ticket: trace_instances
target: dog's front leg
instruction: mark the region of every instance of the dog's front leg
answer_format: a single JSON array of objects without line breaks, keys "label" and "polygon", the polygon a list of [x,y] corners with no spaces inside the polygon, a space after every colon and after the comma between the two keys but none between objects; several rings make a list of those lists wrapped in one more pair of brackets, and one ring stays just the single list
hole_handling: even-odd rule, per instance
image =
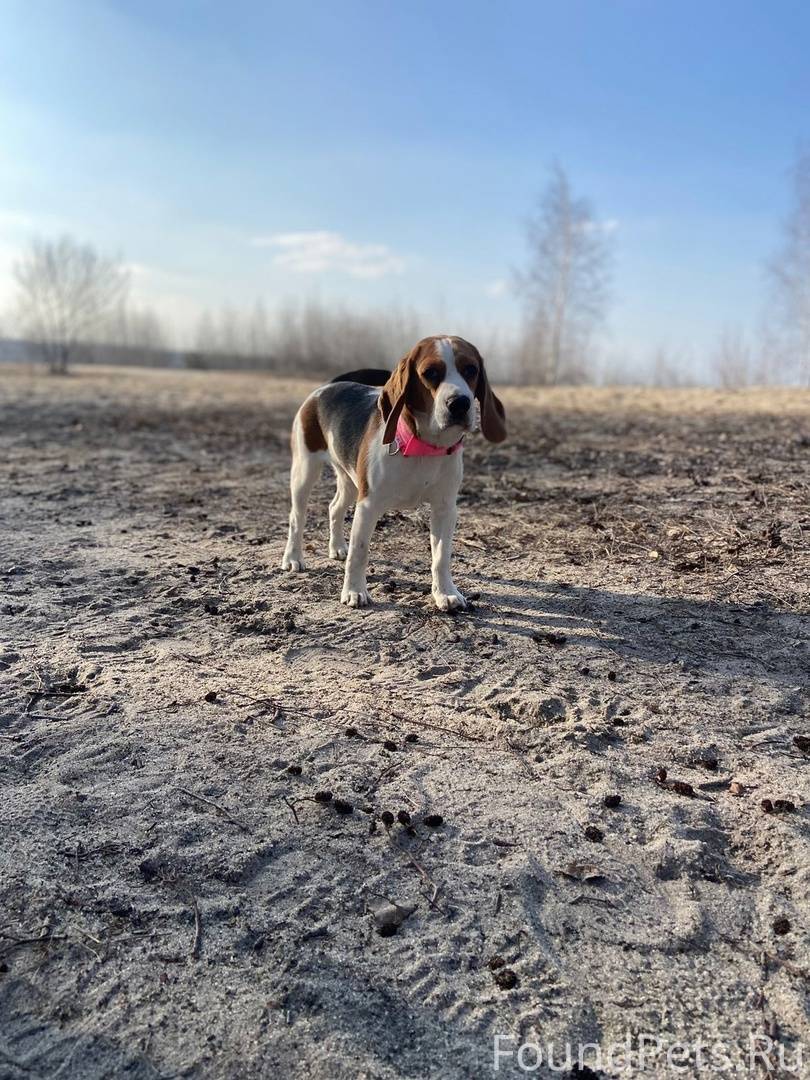
[{"label": "dog's front leg", "polygon": [[450,568],[453,538],[457,517],[455,492],[451,498],[443,497],[431,503],[430,529],[431,533],[432,567],[432,594],[437,607],[441,610],[449,612],[466,609],[466,600],[456,587],[453,581]]},{"label": "dog's front leg", "polygon": [[345,575],[341,598],[342,603],[354,608],[367,606],[370,602],[366,578],[370,539],[383,508],[376,505],[367,498],[356,504],[350,536],[348,555],[345,567]]}]

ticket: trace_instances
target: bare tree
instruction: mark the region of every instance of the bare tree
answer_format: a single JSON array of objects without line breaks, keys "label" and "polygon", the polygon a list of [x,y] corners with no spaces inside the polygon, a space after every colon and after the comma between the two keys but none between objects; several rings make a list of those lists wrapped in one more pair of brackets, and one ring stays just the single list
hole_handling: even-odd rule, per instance
[{"label": "bare tree", "polygon": [[245,344],[244,319],[239,311],[232,306],[226,304],[221,307],[218,318],[218,341],[220,350],[229,356],[244,356],[246,351]]},{"label": "bare tree", "polygon": [[737,389],[750,385],[754,374],[751,350],[741,330],[737,327],[725,327],[721,333],[712,360],[712,365],[717,384],[724,389]]},{"label": "bare tree", "polygon": [[33,241],[29,252],[14,265],[14,275],[18,288],[18,320],[23,333],[39,346],[53,373],[64,373],[77,346],[89,340],[125,300],[130,278],[119,260],[101,256],[91,245],[81,245],[66,235],[57,241]]},{"label": "bare tree", "polygon": [[255,363],[263,361],[268,362],[271,353],[270,334],[270,326],[266,308],[261,299],[257,299],[249,316],[247,332],[248,353]]},{"label": "bare tree", "polygon": [[772,289],[772,304],[768,338],[771,345],[771,367],[778,363],[785,375],[804,383],[810,383],[810,147],[805,147],[799,153],[793,169],[793,195],[791,208],[784,223],[784,236],[782,245],[768,266]]},{"label": "bare tree", "polygon": [[688,368],[683,357],[675,355],[669,348],[659,344],[652,352],[649,362],[649,384],[654,387],[671,389],[684,387],[694,383],[688,372]]},{"label": "bare tree", "polygon": [[526,312],[523,346],[520,361],[524,378],[551,385],[563,381],[582,382],[588,374],[589,355],[594,333],[603,321],[607,306],[611,266],[610,227],[596,220],[587,200],[574,197],[567,175],[559,165],[553,168],[550,180],[540,199],[537,213],[527,222],[527,237],[530,250],[528,269],[517,276],[517,287],[524,300]]},{"label": "bare tree", "polygon": [[199,315],[194,341],[194,350],[201,355],[207,355],[219,351],[219,344],[217,331],[210,311],[206,309]]},{"label": "bare tree", "polygon": [[129,311],[128,319],[129,345],[136,348],[143,348],[155,351],[166,350],[169,346],[166,332],[160,318],[155,311],[146,307],[142,307]]},{"label": "bare tree", "polygon": [[132,306],[122,299],[113,311],[99,323],[95,335],[101,345],[111,345],[130,350],[145,350],[156,351],[168,349],[168,337],[164,326],[158,314],[152,309],[146,306]]}]

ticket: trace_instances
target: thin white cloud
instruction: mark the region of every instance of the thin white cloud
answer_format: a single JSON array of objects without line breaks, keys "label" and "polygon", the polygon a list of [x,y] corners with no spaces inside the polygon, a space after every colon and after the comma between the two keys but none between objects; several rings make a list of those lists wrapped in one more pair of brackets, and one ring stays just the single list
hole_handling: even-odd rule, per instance
[{"label": "thin white cloud", "polygon": [[22,230],[29,231],[34,229],[37,225],[36,219],[30,215],[23,213],[12,211],[0,211],[0,231],[4,232],[9,231],[17,232]]},{"label": "thin white cloud", "polygon": [[274,264],[296,273],[313,274],[336,272],[359,278],[373,279],[404,272],[406,260],[395,254],[384,244],[353,243],[339,233],[327,231],[302,231],[254,237],[251,241],[252,246],[277,249],[273,259]]},{"label": "thin white cloud", "polygon": [[168,285],[174,287],[191,287],[195,285],[196,279],[190,275],[164,269],[160,267],[134,261],[128,261],[123,264],[129,272],[135,287],[141,286],[145,288],[162,288]]},{"label": "thin white cloud", "polygon": [[503,279],[496,279],[486,285],[485,290],[488,296],[495,298],[505,295],[509,286],[507,280]]}]

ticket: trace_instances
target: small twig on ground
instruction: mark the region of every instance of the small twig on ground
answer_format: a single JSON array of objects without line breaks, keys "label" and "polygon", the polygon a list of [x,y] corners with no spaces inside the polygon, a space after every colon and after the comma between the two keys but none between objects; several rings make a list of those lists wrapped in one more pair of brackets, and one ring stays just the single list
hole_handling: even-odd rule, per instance
[{"label": "small twig on ground", "polygon": [[236,818],[222,805],[182,787],[178,787],[177,790],[191,798],[199,801],[213,808],[242,830],[246,832],[250,831],[249,827],[243,822]]},{"label": "small twig on ground", "polygon": [[[276,706],[277,711],[301,715],[314,719],[319,720],[324,718],[303,709],[284,703],[280,704],[276,699],[265,695],[252,700],[243,691],[224,688],[221,694],[241,697],[249,701],[254,700],[254,703],[271,703]],[[210,663],[207,658],[199,657],[183,652],[175,654],[193,664],[205,665],[212,670],[233,678],[233,672],[222,666]],[[260,690],[256,688],[254,692],[260,694]]]},{"label": "small twig on ground", "polygon": [[105,942],[91,934],[87,931],[77,927],[79,933],[86,938],[98,945],[101,946],[105,944]]},{"label": "small twig on ground", "polygon": [[294,803],[293,803],[285,797],[282,797],[283,802],[286,804],[291,811],[295,820],[296,824],[300,824],[300,822],[295,805]]},{"label": "small twig on ground", "polygon": [[[102,954],[90,945],[84,940],[82,940],[77,943],[80,945],[98,960],[103,959]],[[100,945],[103,945],[103,943],[91,935],[80,929],[78,930],[79,934],[84,938],[86,938]]]},{"label": "small twig on ground", "polygon": [[[19,937],[4,930],[0,936],[6,938],[10,943],[0,950],[0,956],[16,948],[30,945],[50,943],[51,941],[67,939],[67,935],[63,934],[54,934],[46,932],[34,937]],[[47,931],[49,927],[43,928]]]},{"label": "small twig on ground", "polygon": [[367,786],[366,790],[376,790],[383,778],[388,774],[400,766],[406,763],[407,759],[406,755],[401,755],[393,760],[389,765],[384,768],[374,780]]},{"label": "small twig on ground", "polygon": [[38,715],[31,714],[31,710],[42,698],[53,697],[72,697],[79,693],[85,692],[85,687],[73,686],[66,683],[59,683],[56,687],[52,687],[50,680],[45,681],[40,671],[35,668],[34,673],[38,683],[36,690],[30,692],[24,711],[26,715],[30,715],[37,719],[44,718]]},{"label": "small twig on ground", "polygon": [[485,551],[487,550],[486,545],[470,538],[465,538],[457,535],[455,538],[455,542],[477,548]]},{"label": "small twig on ground", "polygon": [[510,743],[508,739],[506,741],[508,750],[509,750],[517,761],[519,766],[525,773],[528,778],[533,781],[537,780],[537,776],[532,769],[521,752]]},{"label": "small twig on ground", "polygon": [[749,947],[743,942],[732,938],[724,934],[719,935],[723,941],[734,949],[758,963],[763,969],[767,978],[768,967],[780,968],[792,975],[806,982],[810,979],[810,970],[797,965],[786,959],[763,950],[756,950]]},{"label": "small twig on ground", "polygon": [[446,916],[450,913],[438,903],[438,897],[441,891],[440,887],[430,876],[426,870],[406,848],[398,848],[393,842],[389,833],[388,838],[389,844],[395,852],[401,852],[408,860],[417,871],[425,884],[430,888],[431,892],[426,898],[430,906]]},{"label": "small twig on ground", "polygon": [[31,692],[25,707],[24,712],[26,715],[30,715],[30,709],[40,700],[41,694],[37,691]]},{"label": "small twig on ground", "polygon": [[191,956],[195,958],[199,955],[202,935],[202,924],[198,901],[196,897],[192,894],[191,899],[193,907],[195,919],[195,932],[191,952]]},{"label": "small twig on ground", "polygon": [[240,698],[249,704],[256,705],[271,705],[278,707],[277,701],[269,695],[254,697],[241,691],[232,689],[224,691],[224,693]]},{"label": "small twig on ground", "polygon": [[388,711],[385,719],[365,716],[361,717],[365,722],[372,723],[378,726],[390,725],[390,718],[400,721],[405,728],[412,727],[422,728],[439,731],[455,737],[490,746],[494,750],[502,749],[488,743],[484,738],[448,728],[425,720],[418,720],[411,716],[406,716],[393,711]]}]

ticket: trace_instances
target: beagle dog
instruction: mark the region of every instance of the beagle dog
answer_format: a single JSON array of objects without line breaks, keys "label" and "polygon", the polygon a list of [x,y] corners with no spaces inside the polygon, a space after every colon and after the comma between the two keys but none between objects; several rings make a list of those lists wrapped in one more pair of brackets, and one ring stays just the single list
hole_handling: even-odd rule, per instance
[{"label": "beagle dog", "polygon": [[[479,403],[481,431],[490,442],[500,443],[506,436],[504,407],[490,388],[482,357],[474,346],[460,337],[433,336],[422,339],[400,362],[381,388],[354,381],[336,381],[317,388],[301,405],[292,426],[291,508],[288,539],[280,567],[293,572],[305,569],[302,545],[309,495],[326,461],[330,461],[337,476],[337,490],[329,509],[329,558],[346,561],[341,602],[353,608],[366,606],[370,601],[366,578],[370,539],[379,517],[388,510],[431,504],[432,594],[438,609],[450,612],[466,608],[466,601],[453,582],[450,567],[452,541],[457,518],[456,501],[462,478],[463,437],[475,427],[474,399]],[[351,503],[356,502],[348,549],[344,539],[345,516]]]}]

